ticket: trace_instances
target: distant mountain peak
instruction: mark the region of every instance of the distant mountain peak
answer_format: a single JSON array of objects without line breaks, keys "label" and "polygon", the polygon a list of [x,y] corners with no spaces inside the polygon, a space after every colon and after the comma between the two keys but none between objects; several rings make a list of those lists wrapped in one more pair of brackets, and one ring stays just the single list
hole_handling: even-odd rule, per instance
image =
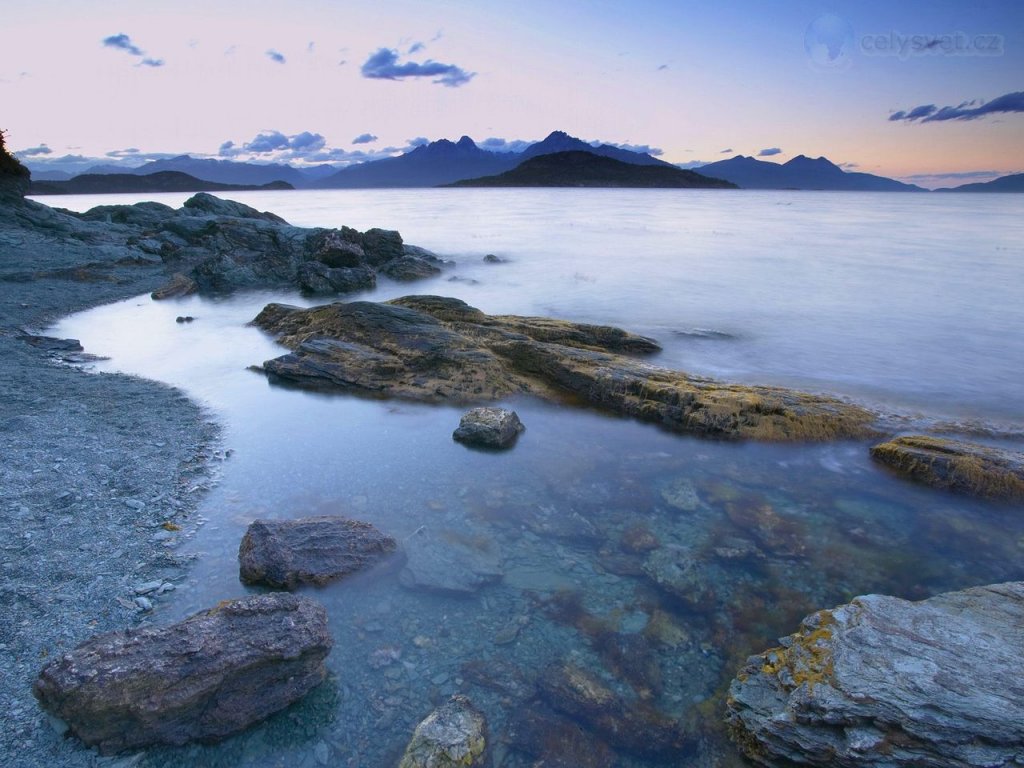
[{"label": "distant mountain peak", "polygon": [[456,145],[456,146],[464,148],[472,148],[476,149],[477,147],[476,143],[467,135],[463,135],[459,140]]}]

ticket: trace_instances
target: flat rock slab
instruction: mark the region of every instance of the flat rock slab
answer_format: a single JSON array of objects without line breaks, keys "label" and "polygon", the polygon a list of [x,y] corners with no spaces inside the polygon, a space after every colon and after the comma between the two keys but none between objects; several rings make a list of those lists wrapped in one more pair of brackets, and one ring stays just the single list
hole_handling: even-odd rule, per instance
[{"label": "flat rock slab", "polygon": [[432,402],[486,402],[526,392],[562,404],[569,400],[661,425],[670,430],[722,438],[750,438],[772,440],[818,440],[873,436],[875,416],[860,407],[833,398],[778,388],[726,384],[646,364],[632,356],[656,352],[661,348],[653,340],[615,328],[540,317],[489,316],[459,300],[437,296],[408,296],[381,303],[365,302],[338,303],[305,309],[269,303],[253,322],[276,337],[293,352],[264,363],[263,370],[273,378],[309,387]]},{"label": "flat rock slab", "polygon": [[910,479],[934,487],[1000,500],[1024,500],[1024,454],[972,443],[926,436],[903,436],[875,445],[871,450],[872,458]]},{"label": "flat rock slab", "polygon": [[393,538],[382,533],[371,524],[338,516],[318,516],[294,520],[257,520],[250,524],[240,544],[238,556],[241,581],[247,584],[261,584],[274,588],[291,590],[304,583],[320,586],[368,567],[395,551],[396,543]]},{"label": "flat rock slab", "polygon": [[469,410],[462,416],[459,426],[453,433],[453,439],[471,446],[495,449],[505,449],[511,447],[519,435],[525,428],[515,411],[500,408],[480,407]]},{"label": "flat rock slab", "polygon": [[944,594],[917,603],[880,595],[863,596],[835,609],[819,612],[804,620],[798,632],[782,640],[781,646],[749,658],[730,686],[726,721],[736,743],[752,760],[767,766],[809,765],[818,766],[930,766],[934,768],[971,768],[1018,765],[1024,752],[1024,582],[1012,582]]},{"label": "flat rock slab", "polygon": [[416,727],[412,738],[399,764],[399,768],[474,768],[485,764],[487,745],[487,730],[485,718],[464,695],[456,695],[433,712]]},{"label": "flat rock slab", "polygon": [[400,576],[400,582],[405,588],[456,595],[471,595],[484,586],[501,580],[504,574],[501,554],[495,542],[491,538],[454,531],[425,528],[407,539],[402,545],[407,560]]},{"label": "flat rock slab", "polygon": [[96,636],[44,667],[32,689],[42,708],[66,722],[73,734],[105,755],[157,744],[180,745],[195,741],[212,742],[238,732],[301,698],[327,675],[324,662],[333,644],[324,607],[309,599],[280,592],[228,601],[165,628],[119,631]]}]

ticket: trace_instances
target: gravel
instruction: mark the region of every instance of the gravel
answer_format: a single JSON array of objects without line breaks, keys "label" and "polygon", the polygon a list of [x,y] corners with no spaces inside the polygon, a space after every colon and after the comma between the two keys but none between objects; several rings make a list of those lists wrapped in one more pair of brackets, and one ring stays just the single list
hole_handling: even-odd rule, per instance
[{"label": "gravel", "polygon": [[31,693],[31,685],[45,662],[95,634],[152,621],[154,605],[174,597],[174,584],[183,580],[189,561],[175,552],[196,526],[195,506],[213,479],[219,429],[202,409],[178,391],[150,381],[118,375],[87,373],[62,361],[63,350],[27,344],[26,333],[39,333],[50,321],[71,312],[153,290],[167,279],[161,264],[123,257],[123,251],[90,243],[82,233],[37,225],[44,217],[38,207],[0,204],[0,523],[0,715],[0,765],[18,767],[121,766],[132,760],[102,758],[73,739],[63,739],[63,726],[42,713]]}]

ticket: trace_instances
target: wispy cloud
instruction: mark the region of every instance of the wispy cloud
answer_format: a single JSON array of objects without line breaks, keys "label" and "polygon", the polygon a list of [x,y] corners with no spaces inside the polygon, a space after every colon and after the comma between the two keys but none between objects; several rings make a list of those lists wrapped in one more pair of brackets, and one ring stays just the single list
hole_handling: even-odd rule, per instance
[{"label": "wispy cloud", "polygon": [[991,114],[1024,112],[1024,91],[1008,93],[986,102],[975,100],[963,102],[956,106],[947,106],[939,107],[933,104],[920,105],[907,110],[901,110],[889,115],[889,121],[900,121],[913,122],[918,121],[922,123],[955,120],[975,120]]},{"label": "wispy cloud", "polygon": [[757,157],[765,157],[777,155],[782,153],[782,149],[775,147],[770,148],[766,148],[759,151]]},{"label": "wispy cloud", "polygon": [[614,143],[595,141],[590,143],[595,146],[602,145],[610,146],[638,153],[647,154],[654,156],[659,156],[664,154],[663,149],[646,145],[639,145],[628,143]]},{"label": "wispy cloud", "polygon": [[414,42],[409,48],[407,52],[410,55],[419,52],[425,48],[425,44],[421,42]]},{"label": "wispy cloud", "polygon": [[667,64],[662,64],[657,67],[657,71],[664,71],[669,69],[669,65]]},{"label": "wispy cloud", "polygon": [[479,143],[480,147],[486,150],[496,152],[521,152],[535,142],[524,140],[508,140],[498,137],[489,137]]},{"label": "wispy cloud", "polygon": [[248,142],[239,147],[231,141],[224,142],[220,147],[219,154],[229,157],[241,154],[267,154],[282,151],[290,151],[295,157],[321,150],[326,144],[325,138],[320,134],[307,131],[288,136],[277,130],[262,131]]},{"label": "wispy cloud", "polygon": [[720,154],[731,154],[735,151],[731,148],[727,148],[720,151]]},{"label": "wispy cloud", "polygon": [[414,148],[426,145],[430,143],[429,139],[425,137],[414,137],[416,138],[409,139],[407,143],[410,148]]},{"label": "wispy cloud", "polygon": [[161,67],[165,65],[165,60],[146,56],[145,52],[133,43],[128,35],[124,33],[108,36],[102,40],[103,46],[125,51],[125,52],[142,60],[135,66]]},{"label": "wispy cloud", "polygon": [[274,49],[268,49],[265,53],[266,56],[273,61],[280,64],[286,64],[286,57],[281,53]]},{"label": "wispy cloud", "polygon": [[363,133],[353,139],[351,143],[354,144],[366,144],[375,142],[378,138],[377,136],[369,133]]},{"label": "wispy cloud", "polygon": [[40,144],[39,146],[28,148],[23,150],[19,150],[16,154],[21,157],[29,157],[47,155],[52,154],[53,150],[45,144]]},{"label": "wispy cloud", "polygon": [[402,80],[406,78],[419,78],[424,77],[435,78],[431,82],[451,87],[457,87],[467,84],[477,73],[466,71],[457,65],[438,62],[429,59],[421,63],[410,61],[399,63],[399,51],[380,47],[361,67],[363,77],[371,79]]}]

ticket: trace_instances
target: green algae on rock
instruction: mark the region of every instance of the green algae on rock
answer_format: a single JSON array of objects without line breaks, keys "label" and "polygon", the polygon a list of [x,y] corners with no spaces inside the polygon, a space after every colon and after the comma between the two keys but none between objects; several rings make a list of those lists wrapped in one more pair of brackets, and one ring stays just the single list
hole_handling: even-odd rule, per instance
[{"label": "green algae on rock", "polygon": [[399,768],[473,768],[485,764],[487,743],[485,718],[464,695],[456,695],[433,712],[417,726],[410,742],[399,764]]},{"label": "green algae on rock", "polygon": [[871,449],[872,458],[910,479],[932,486],[993,499],[1010,500],[1024,500],[1024,454],[962,441],[926,436],[903,436],[878,444]]},{"label": "green algae on rock", "polygon": [[656,341],[612,327],[584,324],[548,318],[489,315],[456,299],[434,296],[409,296],[380,303],[362,301],[324,305],[306,309],[269,303],[253,322],[279,338],[293,352],[265,363],[264,370],[273,377],[306,386],[431,402],[482,402],[517,394],[531,394],[558,402],[574,399],[588,405],[660,425],[673,431],[727,439],[818,440],[865,437],[872,434],[873,413],[835,398],[779,388],[728,384],[651,365],[630,356],[660,351]]}]

